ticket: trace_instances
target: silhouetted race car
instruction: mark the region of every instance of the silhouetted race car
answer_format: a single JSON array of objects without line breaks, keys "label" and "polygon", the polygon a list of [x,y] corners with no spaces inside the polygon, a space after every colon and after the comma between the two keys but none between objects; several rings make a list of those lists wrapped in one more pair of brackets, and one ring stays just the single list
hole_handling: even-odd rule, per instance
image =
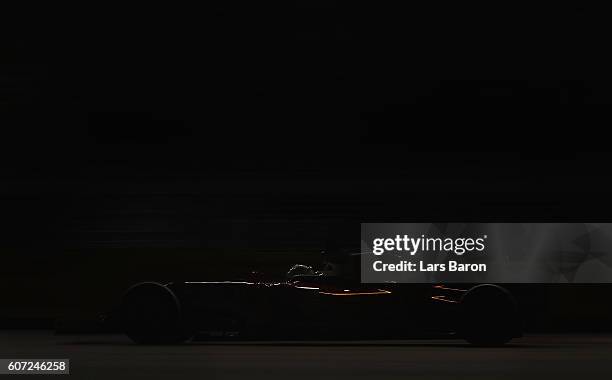
[{"label": "silhouetted race car", "polygon": [[336,275],[314,271],[309,267],[297,265],[290,270],[286,279],[275,281],[174,282],[166,284],[147,282],[135,285],[127,291],[120,305],[119,314],[123,330],[134,342],[146,344],[178,343],[197,338],[233,337],[239,339],[399,339],[445,336],[462,338],[475,345],[502,345],[521,335],[522,328],[515,299],[507,290],[497,285],[485,284],[465,287],[424,284],[365,284]]}]

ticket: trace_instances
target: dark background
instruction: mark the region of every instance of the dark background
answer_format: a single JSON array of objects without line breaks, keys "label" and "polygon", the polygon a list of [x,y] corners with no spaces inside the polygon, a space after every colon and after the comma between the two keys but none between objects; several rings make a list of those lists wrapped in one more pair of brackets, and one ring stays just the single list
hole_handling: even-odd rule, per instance
[{"label": "dark background", "polygon": [[[294,262],[316,263],[330,236],[358,236],[360,221],[611,221],[609,133],[611,95],[608,10],[571,5],[540,6],[412,5],[381,5],[326,1],[299,2],[276,4],[204,3],[199,7],[110,4],[6,10],[0,69],[1,148],[0,206],[2,222],[0,245],[0,319],[9,327],[25,319],[46,321],[57,316],[87,317],[109,308],[128,284],[143,280],[233,278],[253,269],[281,274]],[[580,301],[564,296],[562,306],[575,312]],[[589,293],[595,299],[607,289],[604,284]]]}]

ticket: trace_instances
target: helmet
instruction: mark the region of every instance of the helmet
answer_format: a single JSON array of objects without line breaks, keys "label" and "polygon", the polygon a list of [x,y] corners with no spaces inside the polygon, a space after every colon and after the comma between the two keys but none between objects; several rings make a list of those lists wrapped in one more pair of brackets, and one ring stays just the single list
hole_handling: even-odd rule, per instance
[{"label": "helmet", "polygon": [[288,279],[290,279],[296,276],[312,275],[316,274],[314,270],[311,266],[301,264],[297,264],[292,266],[289,270],[286,275]]}]

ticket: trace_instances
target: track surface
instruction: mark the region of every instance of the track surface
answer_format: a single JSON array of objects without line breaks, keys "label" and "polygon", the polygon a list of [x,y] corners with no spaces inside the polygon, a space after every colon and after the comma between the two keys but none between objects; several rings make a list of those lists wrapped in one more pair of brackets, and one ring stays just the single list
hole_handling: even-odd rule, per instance
[{"label": "track surface", "polygon": [[46,331],[0,331],[0,358],[71,358],[71,378],[96,379],[144,378],[151,379],[171,378],[230,379],[400,379],[416,378],[421,379],[539,379],[612,379],[612,335],[542,335],[525,337],[504,348],[473,348],[459,341],[447,340],[323,342],[246,342],[196,343],[180,346],[136,346],[121,336],[96,335],[56,336]]}]

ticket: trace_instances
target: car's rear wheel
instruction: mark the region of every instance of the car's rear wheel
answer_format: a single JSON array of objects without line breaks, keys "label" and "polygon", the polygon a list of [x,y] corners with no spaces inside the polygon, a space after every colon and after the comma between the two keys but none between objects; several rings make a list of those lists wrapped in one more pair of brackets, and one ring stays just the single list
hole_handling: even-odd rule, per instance
[{"label": "car's rear wheel", "polygon": [[460,320],[459,333],[465,340],[474,345],[483,346],[500,346],[509,342],[512,338],[520,335],[520,320],[515,300],[507,290],[495,285],[483,284],[470,289],[462,298],[460,304]]},{"label": "car's rear wheel", "polygon": [[137,343],[144,344],[174,344],[183,342],[189,339],[192,335],[184,322],[186,319],[182,312],[180,302],[172,290],[162,284],[151,282],[145,282],[132,286],[124,295],[121,305],[121,320],[123,329],[127,336]]}]

